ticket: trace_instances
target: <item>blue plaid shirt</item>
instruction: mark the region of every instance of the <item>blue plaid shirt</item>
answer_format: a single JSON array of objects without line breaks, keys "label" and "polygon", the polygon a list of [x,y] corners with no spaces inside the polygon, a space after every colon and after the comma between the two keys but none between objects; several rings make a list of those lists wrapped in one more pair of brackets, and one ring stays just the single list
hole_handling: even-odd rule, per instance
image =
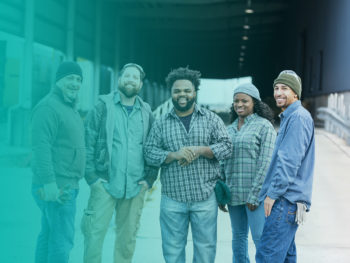
[{"label": "blue plaid shirt", "polygon": [[233,152],[231,158],[226,160],[222,163],[222,169],[226,179],[226,184],[230,187],[231,197],[230,205],[240,205],[250,203],[255,205],[259,205],[258,197],[268,168],[270,163],[276,137],[276,131],[270,122],[266,119],[256,114],[253,114],[245,118],[244,124],[239,131],[238,128],[238,117],[228,128],[228,132],[232,140],[233,148]]},{"label": "blue plaid shirt", "polygon": [[[162,194],[177,201],[184,202],[194,202],[206,200],[213,191],[217,180],[220,176],[220,169],[219,160],[223,160],[230,157],[232,150],[232,145],[223,122],[216,114],[210,111],[199,107],[196,104],[191,120],[189,132],[187,132],[183,124],[175,112],[174,109],[153,124],[152,128],[144,148],[145,159],[148,164],[157,167],[161,166],[161,172]],[[182,167],[175,161],[168,164],[163,163],[170,152],[175,152],[186,146],[209,146],[216,158],[210,159],[201,156],[187,166]]]}]

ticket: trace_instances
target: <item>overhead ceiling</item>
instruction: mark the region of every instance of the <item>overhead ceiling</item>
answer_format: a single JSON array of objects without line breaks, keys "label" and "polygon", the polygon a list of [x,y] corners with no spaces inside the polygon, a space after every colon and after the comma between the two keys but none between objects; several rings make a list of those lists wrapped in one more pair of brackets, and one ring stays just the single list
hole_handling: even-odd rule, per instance
[{"label": "overhead ceiling", "polygon": [[[115,12],[115,21],[121,28],[121,45],[125,51],[122,57],[127,61],[131,55],[126,51],[132,47],[136,51],[132,53],[132,59],[139,60],[158,72],[154,74],[155,78],[164,78],[164,74],[171,68],[188,65],[193,68],[200,69],[205,77],[227,78],[253,74],[257,66],[264,65],[263,61],[271,59],[269,54],[274,52],[276,47],[275,43],[278,38],[279,32],[286,20],[286,13],[289,7],[287,0],[162,0],[103,0],[105,9]],[[246,11],[251,8],[252,14]],[[127,37],[130,41],[124,41]]]}]

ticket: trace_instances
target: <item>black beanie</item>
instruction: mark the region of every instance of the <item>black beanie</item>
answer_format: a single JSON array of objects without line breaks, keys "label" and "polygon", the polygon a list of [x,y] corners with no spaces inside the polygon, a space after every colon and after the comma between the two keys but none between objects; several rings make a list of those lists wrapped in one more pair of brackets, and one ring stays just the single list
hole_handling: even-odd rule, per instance
[{"label": "black beanie", "polygon": [[55,81],[57,82],[58,81],[62,78],[68,75],[74,74],[78,75],[83,79],[81,67],[76,62],[70,61],[65,61],[67,62],[62,62],[58,68],[56,73],[56,77]]}]

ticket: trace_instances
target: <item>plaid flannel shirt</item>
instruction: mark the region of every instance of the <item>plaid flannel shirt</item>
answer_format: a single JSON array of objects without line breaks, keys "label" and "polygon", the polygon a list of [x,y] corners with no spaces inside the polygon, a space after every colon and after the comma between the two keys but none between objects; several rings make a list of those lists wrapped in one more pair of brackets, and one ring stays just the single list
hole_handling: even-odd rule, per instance
[{"label": "plaid flannel shirt", "polygon": [[[208,110],[198,107],[196,104],[191,121],[189,132],[187,132],[183,124],[179,118],[175,113],[174,109],[160,119],[154,122],[147,141],[144,148],[145,158],[149,165],[162,167],[161,172],[162,193],[171,198],[177,201],[184,202],[195,202],[205,200],[209,197],[213,190],[217,180],[220,176],[220,166],[219,161],[230,157],[232,150],[232,146],[227,131],[223,122],[216,114]],[[175,161],[168,164],[163,163],[170,152],[175,152],[186,146],[209,146],[215,156],[212,160],[201,156],[187,166],[182,167]]]},{"label": "plaid flannel shirt", "polygon": [[276,137],[276,132],[273,126],[267,119],[263,118],[256,114],[253,114],[245,118],[244,124],[238,132],[237,128],[238,122],[238,117],[228,128],[228,132],[232,140],[233,148],[233,152],[231,158],[222,162],[222,171],[226,179],[226,183],[229,187],[231,192],[231,198],[230,205],[241,205],[247,203],[258,205],[259,204],[258,197],[270,163]]}]

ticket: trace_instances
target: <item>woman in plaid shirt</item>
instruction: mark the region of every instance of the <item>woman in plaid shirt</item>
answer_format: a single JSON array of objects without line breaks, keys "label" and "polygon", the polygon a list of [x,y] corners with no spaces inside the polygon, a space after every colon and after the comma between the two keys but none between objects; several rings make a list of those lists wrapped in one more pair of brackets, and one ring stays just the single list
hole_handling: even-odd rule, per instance
[{"label": "woman in plaid shirt", "polygon": [[[232,241],[233,257],[233,262],[249,262],[248,247],[248,230],[250,228],[255,246],[257,248],[260,240],[265,220],[263,203],[259,204],[258,198],[271,158],[274,146],[276,136],[276,132],[273,126],[273,114],[270,108],[266,104],[261,101],[258,89],[252,84],[242,84],[235,89],[232,110],[232,123],[228,128],[228,132],[231,138],[233,145],[233,152],[231,158],[225,160],[222,164],[222,170],[226,179],[226,183],[230,189],[231,193],[231,199],[228,205],[228,210],[230,215],[233,239]],[[219,207],[223,210],[227,211],[225,207]]]}]

